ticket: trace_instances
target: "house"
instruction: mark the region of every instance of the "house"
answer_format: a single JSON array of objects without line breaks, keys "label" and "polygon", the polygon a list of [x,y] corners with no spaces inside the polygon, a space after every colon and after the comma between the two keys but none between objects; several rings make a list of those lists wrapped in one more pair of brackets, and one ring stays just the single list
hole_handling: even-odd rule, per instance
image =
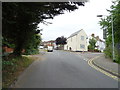
[{"label": "house", "polygon": [[105,42],[103,40],[99,39],[98,41],[97,39],[96,45],[96,49],[97,49],[102,52],[104,51],[105,47]]},{"label": "house", "polygon": [[46,48],[48,46],[53,46],[54,49],[56,47],[55,40],[49,40],[51,41],[46,41],[42,42],[42,45]]},{"label": "house", "polygon": [[87,42],[87,35],[83,29],[80,30],[70,35],[67,39],[67,43],[68,44],[64,45],[64,50],[78,51],[88,51]]},{"label": "house", "polygon": [[96,36],[93,34],[88,38],[90,39],[94,38],[96,40],[96,44],[95,45],[97,46],[94,48],[100,51],[103,52],[105,48],[105,41],[102,40],[98,37],[100,36]]}]

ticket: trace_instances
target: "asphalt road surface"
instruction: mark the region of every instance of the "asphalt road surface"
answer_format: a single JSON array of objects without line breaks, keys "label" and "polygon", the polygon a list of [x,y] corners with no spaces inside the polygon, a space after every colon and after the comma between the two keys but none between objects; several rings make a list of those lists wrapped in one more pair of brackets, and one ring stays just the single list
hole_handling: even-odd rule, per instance
[{"label": "asphalt road surface", "polygon": [[37,60],[32,64],[19,76],[18,80],[15,85],[15,88],[118,88],[118,81],[115,80],[109,77],[89,66],[86,60],[83,60],[82,55],[81,57],[76,54],[64,51],[55,50],[52,52],[45,52],[47,53],[43,55],[43,59],[41,60]]}]

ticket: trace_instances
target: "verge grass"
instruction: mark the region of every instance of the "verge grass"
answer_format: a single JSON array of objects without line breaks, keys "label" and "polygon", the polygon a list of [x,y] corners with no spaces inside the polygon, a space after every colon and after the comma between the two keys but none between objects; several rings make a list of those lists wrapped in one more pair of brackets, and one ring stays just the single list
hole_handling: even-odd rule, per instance
[{"label": "verge grass", "polygon": [[8,88],[16,79],[17,81],[17,77],[21,74],[19,73],[23,72],[25,69],[26,68],[37,58],[22,56],[18,57],[4,57],[2,60],[2,87],[4,88]]}]

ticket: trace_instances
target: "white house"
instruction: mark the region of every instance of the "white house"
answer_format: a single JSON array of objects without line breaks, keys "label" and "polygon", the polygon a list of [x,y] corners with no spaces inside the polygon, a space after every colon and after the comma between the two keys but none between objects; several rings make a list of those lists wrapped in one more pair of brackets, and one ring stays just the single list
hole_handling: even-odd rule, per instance
[{"label": "white house", "polygon": [[77,51],[88,51],[87,42],[87,36],[84,30],[82,29],[70,35],[67,39],[67,43],[68,44],[64,45],[64,50],[68,50]]},{"label": "white house", "polygon": [[[90,36],[89,35],[89,39],[90,39],[94,38],[97,42],[96,41],[96,45],[95,49],[97,49],[101,51],[102,53],[104,51],[105,47],[105,41],[101,40],[99,37],[99,36],[94,37],[96,36],[93,34]],[[88,40],[88,42],[89,42],[89,41]]]},{"label": "white house", "polygon": [[101,50],[99,51],[103,52],[105,48],[105,42],[100,39],[98,41],[97,39],[96,45],[96,49]]}]

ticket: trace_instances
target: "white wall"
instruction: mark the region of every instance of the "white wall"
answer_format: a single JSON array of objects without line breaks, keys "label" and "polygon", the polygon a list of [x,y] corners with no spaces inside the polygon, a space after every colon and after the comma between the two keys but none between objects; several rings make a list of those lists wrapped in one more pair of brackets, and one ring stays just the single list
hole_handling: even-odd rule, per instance
[{"label": "white wall", "polygon": [[96,44],[96,46],[98,46],[96,49],[100,50],[102,53],[105,48],[105,43],[101,41],[97,41]]},{"label": "white wall", "polygon": [[[87,45],[88,47],[87,42],[87,36],[84,30],[80,31],[80,32],[77,37],[78,41],[78,45],[77,43],[78,47],[78,50],[81,51],[88,51],[88,49]],[[85,48],[80,48],[80,44],[85,46]],[[84,36],[84,40],[81,40],[81,36]]]},{"label": "white wall", "polygon": [[[69,50],[70,46],[72,50],[73,51],[88,51],[87,42],[87,36],[85,32],[83,31],[85,30],[81,30],[78,34],[74,36],[67,39],[67,43],[68,44],[64,45],[64,50]],[[84,45],[85,47],[84,48],[80,48],[80,44]],[[81,36],[84,36],[84,40],[81,40]],[[68,47],[68,48],[67,49],[67,47]]]},{"label": "white wall", "polygon": [[[103,52],[105,48],[105,43],[99,40],[96,42],[96,46],[99,46],[94,49],[96,49],[101,50],[99,51]],[[89,39],[92,39],[94,37],[90,36],[88,40],[88,45],[89,43]],[[95,37],[94,39],[96,40]]]}]

